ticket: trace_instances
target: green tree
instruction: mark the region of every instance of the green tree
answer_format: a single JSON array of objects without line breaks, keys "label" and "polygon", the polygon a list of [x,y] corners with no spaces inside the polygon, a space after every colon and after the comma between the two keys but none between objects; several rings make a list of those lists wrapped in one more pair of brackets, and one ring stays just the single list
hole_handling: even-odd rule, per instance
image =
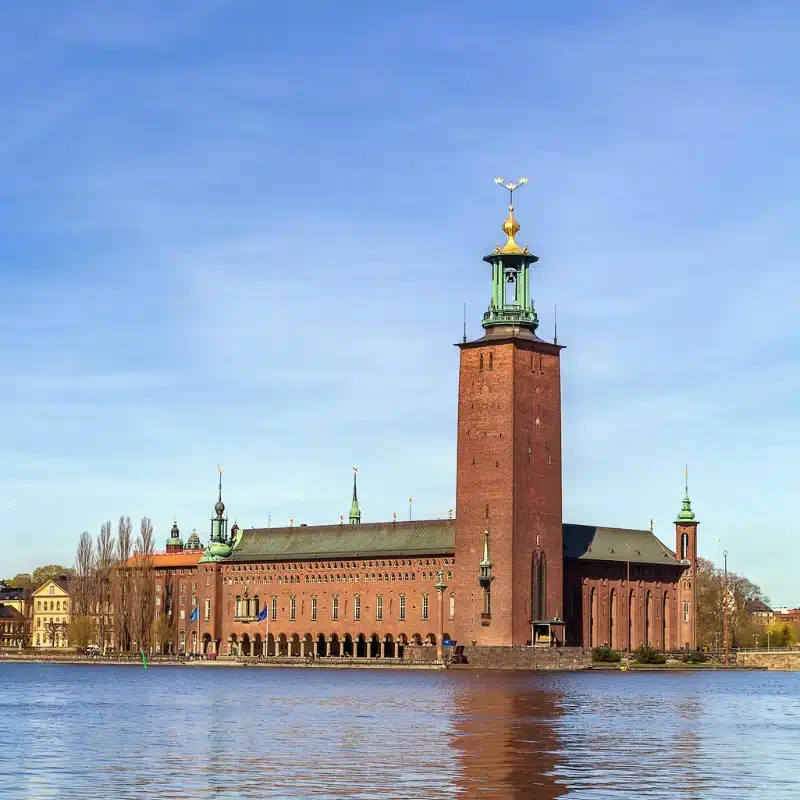
[{"label": "green tree", "polygon": [[43,585],[48,581],[64,576],[69,579],[73,576],[74,571],[70,568],[55,564],[38,567],[34,570],[31,577],[32,579],[33,588],[37,589]]},{"label": "green tree", "polygon": [[21,589],[32,589],[34,588],[32,576],[28,573],[19,573],[6,582],[9,587]]},{"label": "green tree", "polygon": [[68,637],[70,645],[80,649],[84,649],[90,644],[94,643],[96,632],[96,625],[94,620],[88,616],[80,616],[72,619],[68,626]]}]

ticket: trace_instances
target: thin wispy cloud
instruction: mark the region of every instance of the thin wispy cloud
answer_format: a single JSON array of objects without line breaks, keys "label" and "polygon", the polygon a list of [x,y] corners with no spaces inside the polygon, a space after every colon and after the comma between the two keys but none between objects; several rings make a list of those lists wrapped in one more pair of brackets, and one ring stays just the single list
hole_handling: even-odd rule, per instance
[{"label": "thin wispy cloud", "polygon": [[511,42],[506,18],[485,7],[457,5],[295,9],[245,1],[192,3],[192,14],[161,4],[76,2],[0,10],[0,271],[0,368],[2,372],[0,494],[8,502],[4,573],[71,558],[78,534],[122,513],[151,516],[162,539],[173,521],[204,533],[215,497],[216,463],[224,463],[226,504],[241,523],[327,522],[347,512],[351,464],[360,465],[365,518],[388,518],[414,496],[414,516],[445,516],[454,505],[457,351],[463,302],[467,302],[470,335],[477,335],[490,288],[482,257],[499,238],[505,203],[490,178],[521,173],[532,180],[516,204],[524,240],[540,257],[533,288],[544,336],[552,335],[556,304],[563,352],[565,519],[644,527],[652,517],[667,544],[680,499],[682,466],[687,460],[706,556],[723,537],[735,568],[745,571],[779,602],[795,603],[785,557],[792,528],[785,499],[796,481],[798,362],[796,239],[797,42],[800,20],[789,3],[599,3],[517,8]]}]

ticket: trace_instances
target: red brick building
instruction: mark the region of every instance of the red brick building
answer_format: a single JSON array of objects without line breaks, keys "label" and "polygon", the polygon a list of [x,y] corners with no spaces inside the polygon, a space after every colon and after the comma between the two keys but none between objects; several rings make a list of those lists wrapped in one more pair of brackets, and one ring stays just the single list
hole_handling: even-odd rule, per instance
[{"label": "red brick building", "polygon": [[[176,650],[263,655],[398,656],[409,643],[441,645],[442,639],[487,646],[535,645],[609,645],[620,650],[647,642],[659,649],[695,648],[697,525],[687,491],[676,524],[675,551],[662,544],[651,531],[564,524],[562,517],[561,401],[561,345],[537,336],[538,320],[530,294],[532,266],[538,258],[514,241],[519,229],[511,204],[503,227],[507,242],[485,258],[492,271],[492,299],[483,319],[484,336],[460,343],[456,520],[361,523],[354,475],[353,498],[348,524],[240,530],[236,524],[228,535],[221,481],[207,548],[190,556],[196,562],[166,566],[161,592],[170,586]],[[186,559],[175,527],[164,558]],[[191,610],[197,607],[197,622],[190,622]]]}]

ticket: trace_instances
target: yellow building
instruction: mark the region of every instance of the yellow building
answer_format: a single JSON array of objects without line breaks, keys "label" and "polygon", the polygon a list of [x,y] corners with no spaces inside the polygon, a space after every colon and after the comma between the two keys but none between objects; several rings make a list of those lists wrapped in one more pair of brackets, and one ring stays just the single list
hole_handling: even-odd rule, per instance
[{"label": "yellow building", "polygon": [[68,627],[71,620],[71,602],[67,581],[60,578],[48,581],[32,593],[33,619],[31,635],[31,644],[34,648],[65,649],[69,648],[68,637]]}]

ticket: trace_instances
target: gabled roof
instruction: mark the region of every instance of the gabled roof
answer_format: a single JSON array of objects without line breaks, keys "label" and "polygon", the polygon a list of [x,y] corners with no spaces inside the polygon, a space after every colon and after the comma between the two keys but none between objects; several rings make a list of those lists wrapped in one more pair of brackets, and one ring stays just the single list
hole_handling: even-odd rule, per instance
[{"label": "gabled roof", "polygon": [[661,543],[659,539],[649,530],[610,528],[586,525],[563,524],[563,558],[583,560],[616,561],[644,564],[681,566],[674,553]]},{"label": "gabled roof", "polygon": [[226,562],[299,560],[321,558],[376,558],[393,556],[448,555],[454,551],[455,520],[396,521],[395,522],[252,529],[244,530],[239,542]]},{"label": "gabled roof", "polygon": [[65,579],[51,579],[46,581],[40,587],[33,591],[32,595],[37,596],[50,593],[43,591],[52,584],[56,586],[69,596],[69,582]]},{"label": "gabled roof", "polygon": [[753,599],[746,601],[745,606],[746,611],[751,614],[756,613],[772,613],[772,609],[760,599]]}]

